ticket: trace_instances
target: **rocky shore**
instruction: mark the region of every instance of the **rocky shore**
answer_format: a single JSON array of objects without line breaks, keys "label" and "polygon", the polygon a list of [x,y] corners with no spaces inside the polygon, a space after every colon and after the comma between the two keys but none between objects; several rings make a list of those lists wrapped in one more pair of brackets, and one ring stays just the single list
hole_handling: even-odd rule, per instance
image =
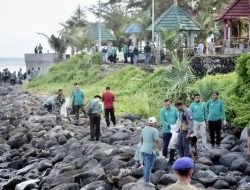
[{"label": "rocky shore", "polygon": [[[139,141],[139,136],[145,120],[132,115],[123,115],[119,120],[117,128],[106,128],[103,120],[101,125],[102,135],[101,142],[92,142],[88,140],[90,137],[88,119],[80,119],[80,126],[75,126],[67,118],[62,126],[56,126],[55,116],[52,114],[48,115],[41,105],[44,98],[21,91],[19,86],[14,87],[0,86],[0,189],[3,190],[78,190],[115,190],[119,189],[128,190],[140,190],[144,189],[142,180],[143,174],[142,168],[137,169],[133,168],[134,164],[133,158],[136,146]],[[244,152],[246,147],[246,130],[243,131],[240,139],[235,136],[231,129],[223,133],[222,149],[218,150],[214,149],[205,152],[201,152],[201,156],[196,164],[192,184],[203,189],[220,189],[243,190],[250,190],[250,163]],[[151,180],[156,185],[156,189],[161,189],[177,181],[166,159],[159,157],[154,166]]]}]

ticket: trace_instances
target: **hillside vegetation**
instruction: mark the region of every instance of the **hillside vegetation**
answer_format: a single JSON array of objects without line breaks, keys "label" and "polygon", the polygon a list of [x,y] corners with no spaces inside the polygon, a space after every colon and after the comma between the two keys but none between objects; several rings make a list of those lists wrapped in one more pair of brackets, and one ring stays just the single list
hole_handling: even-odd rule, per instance
[{"label": "hillside vegetation", "polygon": [[[116,109],[118,115],[129,112],[145,117],[152,115],[159,116],[159,110],[163,105],[163,100],[168,97],[174,100],[183,99],[188,105],[192,100],[192,94],[198,91],[206,102],[209,99],[213,90],[217,90],[221,93],[221,97],[225,102],[226,109],[228,120],[237,125],[246,126],[250,120],[250,115],[248,108],[250,105],[250,95],[249,84],[243,81],[240,76],[236,72],[224,75],[207,76],[199,81],[195,78],[188,64],[188,60],[183,60],[181,63],[176,57],[172,68],[159,68],[151,72],[146,71],[140,68],[129,65],[121,68],[121,69],[113,72],[107,76],[103,74],[103,66],[96,64],[87,64],[89,56],[85,55],[78,55],[65,62],[52,66],[48,76],[40,76],[27,85],[26,88],[31,91],[40,93],[55,94],[59,88],[62,88],[67,96],[69,97],[75,81],[80,83],[86,95],[86,101],[89,101],[94,95],[102,93],[106,86],[110,86],[117,96]],[[239,58],[239,61],[243,58]]]}]

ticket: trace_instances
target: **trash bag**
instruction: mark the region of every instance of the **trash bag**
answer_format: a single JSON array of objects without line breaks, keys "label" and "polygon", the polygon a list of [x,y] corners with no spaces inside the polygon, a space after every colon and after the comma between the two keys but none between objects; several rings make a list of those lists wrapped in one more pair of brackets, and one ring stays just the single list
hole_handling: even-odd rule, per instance
[{"label": "trash bag", "polygon": [[68,98],[67,98],[65,102],[61,107],[60,115],[65,118],[67,117],[67,109],[69,106],[69,102],[70,102]]},{"label": "trash bag", "polygon": [[180,128],[180,124],[179,120],[175,123],[177,124],[171,125],[170,126],[172,135],[169,145],[169,149],[175,149],[177,148],[178,132]]}]

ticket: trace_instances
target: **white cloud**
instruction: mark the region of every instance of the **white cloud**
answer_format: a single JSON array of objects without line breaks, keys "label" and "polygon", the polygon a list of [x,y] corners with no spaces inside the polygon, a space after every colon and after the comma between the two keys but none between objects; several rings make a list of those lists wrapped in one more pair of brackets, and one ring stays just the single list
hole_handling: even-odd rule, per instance
[{"label": "white cloud", "polygon": [[[93,4],[97,4],[97,0],[1,0],[0,13],[0,21],[1,25],[0,34],[0,57],[23,57],[23,53],[33,52],[34,46],[42,42],[45,50],[49,49],[48,45],[45,39],[41,36],[37,35],[37,32],[45,33],[49,35],[53,33],[55,34],[61,27],[59,23],[63,22],[68,19],[75,9],[77,8],[78,4],[85,8]],[[93,21],[97,20],[92,14],[88,12],[87,14],[88,20]]]}]

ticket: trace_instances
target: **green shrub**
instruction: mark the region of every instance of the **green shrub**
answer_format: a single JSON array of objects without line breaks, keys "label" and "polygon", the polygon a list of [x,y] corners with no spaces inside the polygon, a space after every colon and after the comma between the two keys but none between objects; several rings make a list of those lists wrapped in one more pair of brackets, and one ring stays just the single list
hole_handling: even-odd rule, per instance
[{"label": "green shrub", "polygon": [[236,71],[239,76],[243,81],[245,83],[249,83],[250,81],[250,54],[242,54],[241,56],[237,58],[236,63]]},{"label": "green shrub", "polygon": [[92,61],[91,64],[98,65],[104,64],[103,63],[103,58],[102,53],[99,53],[97,54],[92,57]]}]

